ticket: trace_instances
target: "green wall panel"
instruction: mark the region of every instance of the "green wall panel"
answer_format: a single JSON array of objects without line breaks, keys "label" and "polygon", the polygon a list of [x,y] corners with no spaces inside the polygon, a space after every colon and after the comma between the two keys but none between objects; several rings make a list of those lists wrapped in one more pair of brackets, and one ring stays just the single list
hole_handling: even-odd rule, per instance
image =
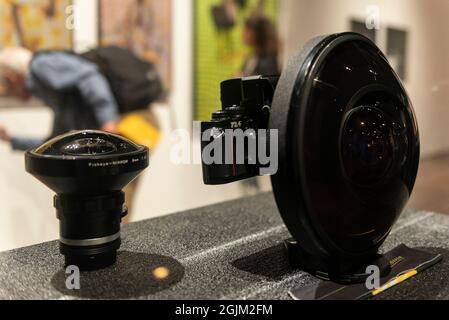
[{"label": "green wall panel", "polygon": [[[195,116],[196,120],[209,120],[212,112],[216,111],[220,109],[220,92],[219,85],[221,81],[237,76],[241,70],[245,57],[248,53],[248,49],[243,43],[243,38],[244,22],[252,13],[258,4],[260,0],[247,0],[247,4],[245,8],[238,11],[236,25],[230,31],[219,31],[215,25],[212,14],[212,9],[214,5],[219,5],[223,0],[195,0],[195,7],[194,27],[195,33],[194,74],[195,78],[194,97]],[[277,0],[265,0],[265,14],[275,21],[277,20],[278,6]]]}]

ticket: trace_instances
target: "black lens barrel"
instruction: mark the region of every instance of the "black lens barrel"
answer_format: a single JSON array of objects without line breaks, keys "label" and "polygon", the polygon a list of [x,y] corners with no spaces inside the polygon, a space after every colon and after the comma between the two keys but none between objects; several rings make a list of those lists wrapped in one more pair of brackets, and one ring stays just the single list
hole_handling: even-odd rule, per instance
[{"label": "black lens barrel", "polygon": [[60,221],[60,251],[65,257],[65,261],[66,265],[75,265],[84,270],[96,269],[104,265],[109,265],[114,263],[116,258],[116,252],[120,245],[120,225],[122,217],[126,214],[126,207],[124,206],[125,196],[123,192],[113,192],[109,194],[99,196],[77,195],[56,195],[54,199],[54,204],[57,213],[57,217]]}]

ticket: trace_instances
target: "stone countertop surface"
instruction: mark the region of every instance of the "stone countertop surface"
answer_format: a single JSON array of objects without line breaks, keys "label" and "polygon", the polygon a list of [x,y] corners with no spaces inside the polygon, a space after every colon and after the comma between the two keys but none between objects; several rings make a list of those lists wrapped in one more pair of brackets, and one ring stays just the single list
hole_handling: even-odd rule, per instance
[{"label": "stone countertop surface", "polygon": [[[81,273],[81,290],[69,291],[65,286],[66,276],[57,241],[50,242],[6,252],[0,253],[0,299],[138,299],[165,300],[169,299],[206,300],[215,299],[290,300],[289,290],[315,283],[317,279],[303,272],[290,269],[282,245],[283,240],[289,238],[289,234],[280,217],[272,193],[252,197],[188,211],[124,226],[122,232],[122,244],[116,265],[100,271]],[[375,299],[449,299],[449,216],[423,211],[405,210],[382,249],[388,251],[401,244],[414,248],[424,248],[428,251],[443,254],[443,261],[425,272],[380,295]]]}]

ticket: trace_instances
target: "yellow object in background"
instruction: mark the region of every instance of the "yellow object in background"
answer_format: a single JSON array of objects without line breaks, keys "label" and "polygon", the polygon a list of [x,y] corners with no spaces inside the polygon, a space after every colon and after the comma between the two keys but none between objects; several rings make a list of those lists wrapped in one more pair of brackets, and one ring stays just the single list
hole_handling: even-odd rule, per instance
[{"label": "yellow object in background", "polygon": [[118,126],[118,130],[119,134],[125,137],[138,144],[146,146],[151,150],[155,148],[159,142],[161,136],[160,131],[156,128],[142,116],[137,114],[131,114],[126,116],[119,122]]}]

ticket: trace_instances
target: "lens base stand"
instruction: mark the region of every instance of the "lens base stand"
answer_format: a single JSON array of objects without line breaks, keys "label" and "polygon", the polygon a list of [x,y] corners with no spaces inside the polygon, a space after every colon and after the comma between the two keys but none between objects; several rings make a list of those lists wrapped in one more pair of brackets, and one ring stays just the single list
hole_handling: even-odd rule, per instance
[{"label": "lens base stand", "polygon": [[117,257],[117,251],[122,243],[120,238],[106,245],[89,248],[70,246],[64,244],[60,242],[60,252],[65,256],[65,267],[72,266],[76,266],[82,271],[93,271],[103,269],[115,264]]},{"label": "lens base stand", "polygon": [[367,273],[369,267],[374,267],[378,269],[380,273],[380,278],[387,276],[391,271],[391,266],[388,259],[386,259],[383,255],[377,254],[367,259],[365,263],[345,261],[344,263],[336,261],[328,261],[323,263],[323,261],[317,261],[315,257],[306,253],[295,239],[291,238],[284,241],[284,245],[287,253],[290,266],[295,269],[299,269],[307,272],[322,280],[335,282],[341,284],[351,284],[364,283],[373,273]]}]

